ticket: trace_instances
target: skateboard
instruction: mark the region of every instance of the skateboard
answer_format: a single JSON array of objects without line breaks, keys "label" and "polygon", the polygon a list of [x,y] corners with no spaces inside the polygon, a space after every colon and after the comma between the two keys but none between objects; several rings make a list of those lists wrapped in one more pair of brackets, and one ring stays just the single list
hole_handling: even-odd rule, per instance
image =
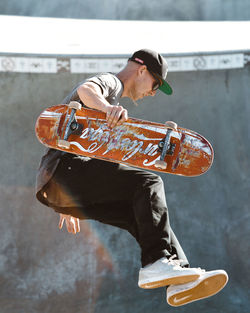
[{"label": "skateboard", "polygon": [[203,174],[211,167],[213,160],[213,149],[210,143],[202,136],[196,132],[179,127],[173,122],[167,122],[163,124],[152,122],[134,118],[130,118],[120,126],[116,126],[112,129],[107,126],[105,113],[87,108],[82,108],[80,103],[73,101],[66,105],[55,105],[44,110],[37,119],[35,129],[38,140],[45,146],[74,154],[95,158],[150,170],[157,171],[186,176],[197,176]]}]

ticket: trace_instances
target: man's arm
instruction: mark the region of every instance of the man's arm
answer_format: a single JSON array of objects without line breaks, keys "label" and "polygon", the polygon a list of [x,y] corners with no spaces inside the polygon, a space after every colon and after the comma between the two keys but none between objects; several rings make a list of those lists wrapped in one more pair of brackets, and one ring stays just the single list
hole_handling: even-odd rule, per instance
[{"label": "man's arm", "polygon": [[94,83],[90,82],[86,82],[79,87],[77,91],[79,96],[81,100],[87,107],[95,109],[106,113],[106,118],[108,126],[112,128],[118,125],[120,125],[128,119],[128,114],[126,109],[125,109],[121,106],[117,106],[109,104],[102,94],[101,89],[99,86]]}]

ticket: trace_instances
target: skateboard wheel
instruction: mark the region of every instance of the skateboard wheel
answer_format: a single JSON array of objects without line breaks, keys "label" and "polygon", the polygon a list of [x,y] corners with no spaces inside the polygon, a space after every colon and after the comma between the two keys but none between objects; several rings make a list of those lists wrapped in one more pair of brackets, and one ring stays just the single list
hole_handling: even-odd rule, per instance
[{"label": "skateboard wheel", "polygon": [[165,121],[165,126],[168,128],[175,130],[177,130],[177,124],[175,122],[171,121],[167,121],[166,123]]},{"label": "skateboard wheel", "polygon": [[58,140],[58,144],[57,142],[59,148],[68,149],[70,148],[70,142],[69,142],[65,140]]},{"label": "skateboard wheel", "polygon": [[71,101],[68,106],[69,106],[69,108],[73,109],[80,110],[82,106],[81,105],[79,102],[75,101]]},{"label": "skateboard wheel", "polygon": [[166,162],[161,160],[157,160],[155,163],[155,167],[159,169],[166,169],[167,167],[167,163]]}]

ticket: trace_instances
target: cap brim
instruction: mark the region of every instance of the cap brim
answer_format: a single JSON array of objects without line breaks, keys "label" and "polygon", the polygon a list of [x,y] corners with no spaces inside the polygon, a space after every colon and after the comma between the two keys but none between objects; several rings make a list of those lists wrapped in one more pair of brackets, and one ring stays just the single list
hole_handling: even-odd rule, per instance
[{"label": "cap brim", "polygon": [[171,95],[173,92],[172,88],[170,86],[166,81],[162,80],[161,79],[162,84],[159,88],[159,90],[160,90],[164,93],[168,95]]},{"label": "cap brim", "polygon": [[168,95],[170,95],[174,92],[173,91],[170,85],[159,75],[155,73],[153,73],[160,81],[161,82],[161,86],[159,87],[159,91],[160,90],[164,93]]}]

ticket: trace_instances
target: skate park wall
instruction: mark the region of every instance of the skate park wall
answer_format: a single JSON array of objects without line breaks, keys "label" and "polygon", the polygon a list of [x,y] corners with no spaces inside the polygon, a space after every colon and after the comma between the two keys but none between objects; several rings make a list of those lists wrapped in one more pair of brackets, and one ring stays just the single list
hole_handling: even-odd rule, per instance
[{"label": "skate park wall", "polygon": [[[64,73],[54,74],[13,73],[1,72],[0,76],[1,120],[1,176],[0,181],[1,202],[0,206],[1,214],[0,276],[1,282],[0,313],[31,312],[111,313],[120,312],[173,312],[177,310],[166,305],[164,288],[148,291],[137,288],[140,253],[136,243],[129,234],[116,228],[94,222],[81,221],[81,233],[74,236],[57,229],[58,215],[39,203],[34,197],[34,187],[36,171],[45,148],[36,140],[34,129],[36,118],[45,107],[58,103],[76,83],[89,75]],[[229,274],[230,280],[226,288],[219,294],[212,298],[179,308],[178,312],[247,313],[249,309],[249,237],[249,200],[250,174],[249,166],[250,144],[249,107],[250,89],[250,66],[240,69],[172,73],[168,75],[175,92],[170,98],[158,93],[154,98],[148,97],[136,107],[127,100],[120,103],[128,109],[130,116],[161,122],[168,120],[174,120],[180,125],[194,130],[202,134],[212,143],[215,153],[214,163],[210,171],[200,177],[188,178],[169,175],[161,175],[164,181],[172,226],[184,248],[192,266],[200,266],[207,269],[224,268]]]},{"label": "skate park wall", "polygon": [[148,97],[136,106],[127,99],[122,99],[120,104],[127,108],[131,116],[163,123],[167,120],[173,120],[181,126],[197,131],[206,137],[212,143],[215,153],[214,164],[207,173],[199,177],[189,178],[161,174],[166,190],[166,196],[169,209],[171,224],[192,266],[200,266],[208,270],[223,268],[229,273],[229,283],[223,291],[214,297],[176,309],[166,305],[166,289],[144,290],[137,288],[140,252],[135,240],[127,233],[117,228],[90,221],[81,221],[81,232],[75,236],[58,229],[58,215],[37,201],[34,192],[35,177],[38,166],[45,149],[36,139],[34,129],[36,119],[43,109],[51,105],[58,104],[76,83],[95,73],[71,73],[64,67],[68,59],[60,59],[61,69],[56,73],[14,72],[12,66],[13,56],[1,56],[0,87],[0,125],[1,129],[0,198],[1,225],[0,250],[0,313],[7,313],[114,313],[119,312],[148,313],[154,311],[158,313],[168,312],[245,313],[249,312],[249,290],[250,280],[247,274],[250,265],[249,256],[249,202],[250,172],[248,162],[250,154],[250,127],[249,123],[250,105],[250,60],[248,51],[241,67],[237,68],[201,70],[198,65],[204,61],[204,57],[200,56],[193,60],[197,67],[187,71],[170,71],[169,80],[174,90],[173,96],[165,96],[159,92],[154,98]]},{"label": "skate park wall", "polygon": [[62,1],[56,0],[52,1],[48,0],[36,0],[35,2],[31,0],[10,0],[6,1],[2,0],[0,4],[0,14],[29,16],[46,17],[56,17],[82,19],[140,20],[187,21],[191,20],[208,21],[223,20],[232,21],[249,20],[250,12],[250,2],[247,0],[194,0],[177,0],[179,1],[165,0],[150,1],[140,0],[127,0],[126,2],[119,0],[110,0],[106,1],[96,0],[87,1],[77,0],[66,0]]}]

